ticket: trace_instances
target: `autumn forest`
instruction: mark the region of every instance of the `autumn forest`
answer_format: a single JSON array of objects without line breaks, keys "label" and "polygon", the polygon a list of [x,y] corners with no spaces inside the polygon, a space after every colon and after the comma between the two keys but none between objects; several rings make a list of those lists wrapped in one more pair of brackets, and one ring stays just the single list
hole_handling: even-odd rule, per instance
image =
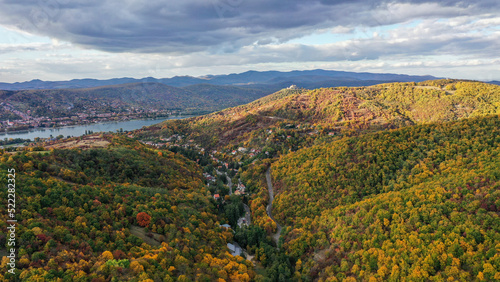
[{"label": "autumn forest", "polygon": [[[6,252],[0,266],[0,280],[17,281],[499,281],[500,274],[500,86],[474,81],[441,79],[421,82],[389,83],[363,87],[343,87],[314,89],[288,88],[246,104],[205,115],[181,120],[172,120],[130,132],[91,134],[100,145],[76,146],[84,137],[65,138],[49,143],[33,143],[26,147],[1,149],[0,154],[0,184],[8,183],[8,169],[16,169],[17,267],[15,274],[8,273]],[[0,228],[7,229],[6,204],[0,207]],[[0,233],[0,245],[7,246],[8,234]],[[7,199],[7,189],[1,189],[0,196]],[[235,253],[234,246],[242,251]]]}]

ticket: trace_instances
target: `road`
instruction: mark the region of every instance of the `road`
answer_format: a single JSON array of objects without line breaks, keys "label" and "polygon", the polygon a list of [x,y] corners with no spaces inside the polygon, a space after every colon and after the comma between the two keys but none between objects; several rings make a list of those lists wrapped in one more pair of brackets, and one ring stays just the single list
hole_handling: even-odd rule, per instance
[{"label": "road", "polygon": [[248,225],[251,225],[251,212],[249,207],[245,204],[244,203],[245,213],[245,217]]},{"label": "road", "polygon": [[[242,224],[250,225],[251,223],[251,212],[249,207],[245,204],[243,204],[244,206],[245,211],[245,215],[242,217],[238,219],[238,226],[242,227]],[[245,220],[245,223],[243,223],[243,220]]]},{"label": "road", "polygon": [[279,240],[282,227],[273,217],[272,214],[272,205],[274,198],[274,190],[272,185],[271,176],[271,169],[270,166],[266,172],[266,176],[267,184],[269,192],[269,201],[268,205],[266,209],[268,216],[276,223],[277,229],[276,233],[271,236],[273,240],[276,244],[276,246],[278,246],[278,242]]},{"label": "road", "polygon": [[232,189],[232,181],[231,179],[227,174],[226,172],[225,175],[228,181],[228,184],[227,184],[229,188],[229,195],[232,195],[233,194]]}]

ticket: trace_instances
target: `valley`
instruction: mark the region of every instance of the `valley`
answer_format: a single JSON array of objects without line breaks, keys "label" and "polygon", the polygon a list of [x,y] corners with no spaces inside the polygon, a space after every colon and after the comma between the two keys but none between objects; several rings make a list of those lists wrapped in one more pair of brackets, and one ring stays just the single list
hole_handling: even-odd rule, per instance
[{"label": "valley", "polygon": [[27,282],[387,282],[500,282],[500,1],[424,0],[324,1],[165,0],[157,1],[63,1],[59,0],[19,1],[2,1],[0,16],[0,199],[0,281]]},{"label": "valley", "polygon": [[[479,82],[455,80],[432,80],[421,82],[390,83],[363,87],[324,88],[311,90],[296,88],[284,89],[246,104],[191,118],[167,121],[127,133],[97,134],[51,141],[24,148],[1,150],[2,168],[14,167],[25,187],[20,193],[20,254],[23,279],[85,277],[130,280],[140,277],[157,281],[223,280],[238,281],[309,281],[494,280],[499,278],[500,213],[498,159],[500,144],[500,87]],[[242,246],[242,257],[236,254],[235,246]]]},{"label": "valley", "polygon": [[[452,80],[437,80],[418,83],[397,83],[358,88],[336,88],[311,90],[286,89],[248,104],[201,117],[165,123],[136,131],[136,137],[148,139],[162,138],[171,134],[183,136],[182,141],[172,142],[166,146],[186,146],[202,152],[213,152],[225,162],[237,162],[241,166],[236,176],[248,187],[253,227],[266,233],[269,249],[248,240],[256,231],[252,228],[236,232],[236,237],[266,268],[269,276],[278,279],[273,269],[288,269],[286,279],[302,281],[315,280],[339,280],[351,278],[392,280],[409,279],[478,279],[484,275],[484,265],[497,265],[499,257],[494,255],[498,241],[499,205],[497,191],[500,179],[496,171],[497,137],[500,90],[497,86],[476,82]],[[455,236],[454,243],[446,241],[460,230],[461,238]],[[460,191],[476,186],[469,196]],[[472,257],[479,259],[484,264],[473,262]],[[267,261],[268,256],[275,257],[274,262]],[[491,271],[490,278],[500,275]],[[458,223],[466,221],[468,228]],[[446,261],[434,259],[446,256]]]}]

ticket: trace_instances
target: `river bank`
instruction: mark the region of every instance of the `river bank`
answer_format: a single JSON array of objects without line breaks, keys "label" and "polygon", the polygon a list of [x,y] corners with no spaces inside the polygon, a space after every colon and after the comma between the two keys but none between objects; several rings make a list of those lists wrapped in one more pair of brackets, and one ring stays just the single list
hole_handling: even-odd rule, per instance
[{"label": "river bank", "polygon": [[104,132],[129,131],[139,129],[144,126],[148,126],[162,122],[166,120],[177,119],[182,119],[191,117],[193,116],[171,116],[166,118],[148,119],[138,119],[122,121],[115,121],[85,124],[73,126],[68,126],[53,128],[39,128],[31,130],[19,131],[13,131],[0,133],[0,139],[14,139],[18,138],[23,139],[35,140],[35,138],[54,138],[61,135],[64,137],[69,137],[67,136],[76,137],[81,136],[89,132]]}]

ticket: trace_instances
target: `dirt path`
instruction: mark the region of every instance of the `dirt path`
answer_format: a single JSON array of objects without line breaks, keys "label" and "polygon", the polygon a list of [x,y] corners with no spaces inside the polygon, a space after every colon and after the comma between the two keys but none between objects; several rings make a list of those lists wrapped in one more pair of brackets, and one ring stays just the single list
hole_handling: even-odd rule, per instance
[{"label": "dirt path", "polygon": [[284,118],[273,116],[261,116],[266,118],[275,119],[284,120]]},{"label": "dirt path", "polygon": [[279,240],[282,227],[273,217],[272,214],[272,205],[274,198],[274,192],[271,179],[271,171],[270,166],[266,172],[266,176],[267,184],[269,192],[269,203],[266,209],[266,211],[269,217],[275,222],[277,226],[277,230],[275,234],[272,235],[273,242],[274,240],[276,244],[276,246],[278,246],[278,242]]},{"label": "dirt path", "polygon": [[152,246],[156,247],[161,246],[160,238],[161,234],[151,232],[153,236],[152,238],[148,237],[147,233],[143,227],[136,226],[131,224],[130,228],[130,232],[141,239],[146,243]]}]

